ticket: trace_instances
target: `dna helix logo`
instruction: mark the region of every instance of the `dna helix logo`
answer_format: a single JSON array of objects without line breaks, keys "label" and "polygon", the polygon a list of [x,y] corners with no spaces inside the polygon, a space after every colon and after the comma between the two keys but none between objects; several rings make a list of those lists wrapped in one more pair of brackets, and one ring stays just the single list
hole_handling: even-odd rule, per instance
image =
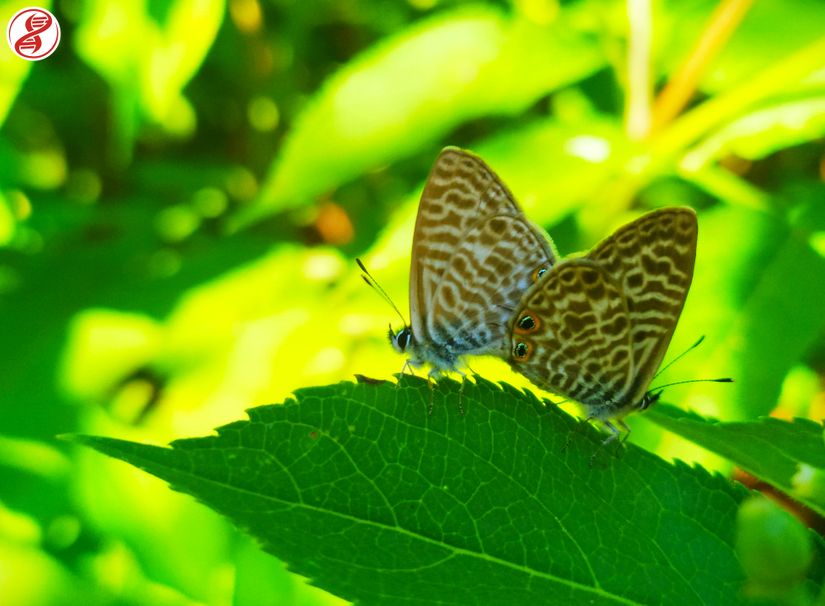
[{"label": "dna helix logo", "polygon": [[44,59],[52,54],[56,49],[60,40],[60,25],[52,13],[45,9],[37,7],[29,7],[20,10],[10,19],[7,30],[7,39],[10,47],[18,56],[26,60],[37,61]]}]

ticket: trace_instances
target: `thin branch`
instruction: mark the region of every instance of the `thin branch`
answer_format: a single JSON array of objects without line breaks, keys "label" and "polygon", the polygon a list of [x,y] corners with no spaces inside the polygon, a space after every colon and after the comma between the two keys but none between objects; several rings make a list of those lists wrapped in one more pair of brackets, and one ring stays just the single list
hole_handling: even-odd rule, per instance
[{"label": "thin branch", "polygon": [[752,4],[753,0],[722,0],[710,18],[708,25],[685,61],[655,101],[653,106],[652,131],[658,131],[672,121],[684,108],[694,95],[700,79],[714,59],[737,28]]}]

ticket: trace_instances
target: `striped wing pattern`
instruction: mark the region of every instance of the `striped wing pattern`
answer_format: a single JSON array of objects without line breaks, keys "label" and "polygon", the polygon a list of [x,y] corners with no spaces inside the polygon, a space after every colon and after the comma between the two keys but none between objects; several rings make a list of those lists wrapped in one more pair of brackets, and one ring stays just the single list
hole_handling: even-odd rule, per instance
[{"label": "striped wing pattern", "polygon": [[427,180],[419,206],[414,234],[410,278],[410,303],[412,332],[417,343],[417,356],[437,366],[450,367],[457,356],[469,353],[506,353],[507,322],[523,291],[533,281],[528,279],[539,266],[549,267],[555,260],[555,254],[548,239],[528,222],[508,189],[480,158],[464,150],[448,147],[438,157]]},{"label": "striped wing pattern", "polygon": [[457,245],[436,288],[427,320],[426,330],[430,340],[443,348],[468,354],[506,355],[509,348],[507,334],[509,321],[522,295],[533,282],[538,268],[549,269],[553,254],[549,243],[540,232],[520,216],[497,215],[486,218],[472,226]]},{"label": "striped wing pattern", "polygon": [[522,303],[511,320],[510,364],[541,387],[579,401],[587,407],[591,417],[603,419],[623,416],[639,404],[668,347],[683,307],[692,279],[698,230],[695,213],[689,208],[666,208],[649,213],[618,230],[591,250],[585,257],[559,263],[525,293]]},{"label": "striped wing pattern", "polygon": [[696,213],[688,207],[658,209],[621,228],[594,248],[587,256],[604,267],[606,271],[619,285],[626,296],[631,325],[632,356],[634,381],[624,397],[634,403],[643,396],[660,365],[669,345],[685,302],[693,278],[698,232]]},{"label": "striped wing pattern", "polygon": [[608,404],[618,395],[626,392],[631,382],[631,328],[626,298],[618,285],[600,265],[586,258],[562,261],[525,295],[521,306],[513,318],[513,343],[511,362],[515,369],[540,386],[589,406]]}]

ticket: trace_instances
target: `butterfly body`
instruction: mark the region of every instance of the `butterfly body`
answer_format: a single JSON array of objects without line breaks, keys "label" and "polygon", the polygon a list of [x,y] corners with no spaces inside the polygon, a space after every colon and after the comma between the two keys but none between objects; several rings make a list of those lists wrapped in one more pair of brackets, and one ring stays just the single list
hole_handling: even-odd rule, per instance
[{"label": "butterfly body", "polygon": [[448,147],[438,157],[429,176],[419,206],[413,240],[410,277],[410,324],[396,332],[390,331],[389,338],[395,350],[412,355],[407,363],[415,367],[430,364],[430,377],[460,370],[462,357],[466,355],[506,355],[509,347],[507,330],[510,318],[523,293],[540,275],[554,264],[557,256],[549,239],[528,221],[506,186],[480,158],[464,150]]},{"label": "butterfly body", "polygon": [[647,408],[658,399],[660,393],[647,391],[669,345],[692,280],[696,249],[697,225],[695,212],[688,208],[665,208],[654,211],[619,229],[584,256],[559,262],[542,279],[527,290],[510,322],[511,347],[509,358],[511,366],[539,386],[581,403],[586,408],[589,418],[603,421],[614,431],[608,420],[620,419],[632,411]]},{"label": "butterfly body", "polygon": [[407,365],[418,368],[428,364],[432,367],[434,376],[440,374],[458,370],[460,356],[465,354],[454,353],[458,351],[469,351],[467,345],[460,343],[451,343],[437,344],[424,341],[419,342],[414,339],[411,327],[406,326],[394,334],[391,329],[389,338],[394,349],[399,353],[408,355]]}]

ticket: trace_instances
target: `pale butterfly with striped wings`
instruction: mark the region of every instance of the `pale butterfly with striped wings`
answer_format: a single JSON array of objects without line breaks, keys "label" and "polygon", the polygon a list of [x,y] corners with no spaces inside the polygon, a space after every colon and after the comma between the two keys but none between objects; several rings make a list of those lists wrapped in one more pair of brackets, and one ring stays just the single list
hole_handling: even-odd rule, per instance
[{"label": "pale butterfly with striped wings", "polygon": [[[528,221],[511,193],[494,172],[475,154],[449,146],[440,153],[428,177],[419,205],[413,238],[410,274],[410,324],[396,331],[390,328],[389,337],[396,352],[411,354],[406,363],[416,368],[429,363],[431,379],[452,371],[464,376],[461,358],[466,355],[495,355],[505,358],[509,350],[508,327],[512,314],[525,290],[551,268],[558,257],[548,236]],[[382,292],[359,261],[367,282]]]},{"label": "pale butterfly with striped wings", "polygon": [[[617,437],[620,431],[611,423],[614,419],[623,430],[630,432],[622,418],[630,412],[646,409],[659,398],[661,391],[648,389],[669,345],[686,299],[693,277],[698,228],[695,212],[689,208],[663,208],[649,213],[619,229],[584,256],[560,261],[524,293],[510,321],[510,365],[538,386],[584,405],[589,419],[600,420],[611,432],[607,442]],[[724,383],[731,379],[713,379]]]}]

